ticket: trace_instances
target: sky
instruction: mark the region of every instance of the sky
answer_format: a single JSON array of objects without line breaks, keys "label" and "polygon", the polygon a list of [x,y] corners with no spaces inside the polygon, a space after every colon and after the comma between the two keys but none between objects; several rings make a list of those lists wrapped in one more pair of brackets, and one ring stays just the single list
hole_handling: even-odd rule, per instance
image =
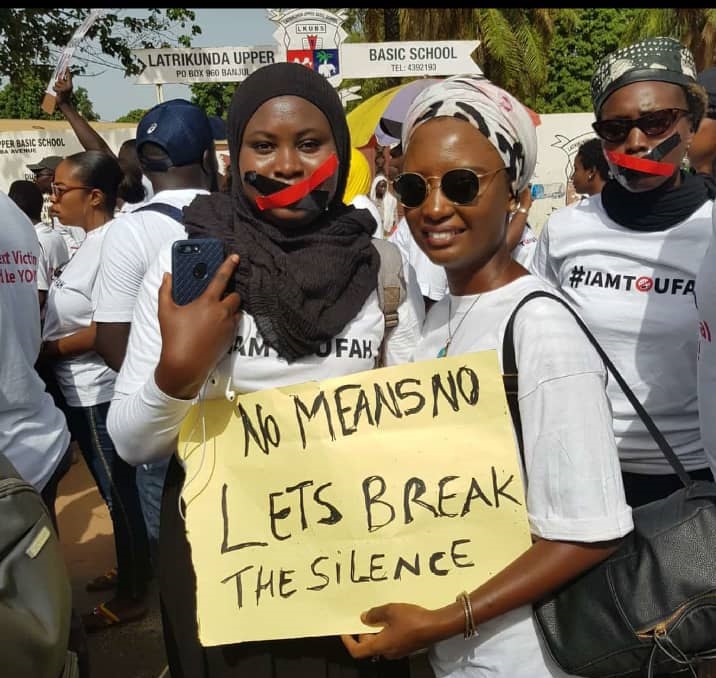
[{"label": "sky", "polygon": [[[202,29],[202,34],[192,39],[192,47],[236,47],[275,44],[273,34],[279,26],[268,19],[268,10],[261,8],[239,9],[206,9],[192,8],[196,15],[195,21]],[[146,109],[158,103],[156,85],[135,84],[136,76],[125,78],[122,70],[108,69],[101,74],[92,76],[75,76],[73,80],[74,86],[86,88],[94,110],[103,122],[112,122],[134,109]],[[179,97],[191,99],[190,87],[184,85],[164,84],[162,88],[164,100]],[[132,14],[141,16],[141,10],[133,10]]]}]

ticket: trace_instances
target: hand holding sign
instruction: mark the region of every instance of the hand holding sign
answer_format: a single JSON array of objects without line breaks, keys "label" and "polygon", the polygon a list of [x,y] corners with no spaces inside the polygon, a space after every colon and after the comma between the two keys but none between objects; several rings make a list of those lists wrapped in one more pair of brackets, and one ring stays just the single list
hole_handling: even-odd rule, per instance
[{"label": "hand holding sign", "polygon": [[371,630],[359,620],[361,612],[392,599],[414,602],[407,626],[421,627],[428,610],[454,599],[456,591],[473,588],[499,571],[529,547],[530,539],[519,468],[496,352],[492,351],[361,372],[350,376],[242,395],[234,402],[212,399],[194,406],[183,425],[178,446],[188,479],[182,494],[187,507],[186,524],[197,581],[197,610],[201,643],[206,646],[246,641],[356,633]]}]

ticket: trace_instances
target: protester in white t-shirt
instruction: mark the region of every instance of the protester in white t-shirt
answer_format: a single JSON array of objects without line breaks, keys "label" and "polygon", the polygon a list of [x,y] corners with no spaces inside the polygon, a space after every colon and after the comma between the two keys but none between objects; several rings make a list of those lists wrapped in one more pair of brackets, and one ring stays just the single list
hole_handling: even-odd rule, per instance
[{"label": "protester in white t-shirt", "polygon": [[41,341],[40,317],[35,276],[40,247],[29,219],[6,194],[0,192],[0,212],[2,224],[0,231],[0,451],[9,459],[25,480],[33,484],[42,494],[55,522],[54,507],[58,482],[69,466],[70,456],[68,451],[70,438],[64,415],[55,405],[34,367],[40,351]]},{"label": "protester in white t-shirt", "polygon": [[[533,272],[559,288],[581,315],[690,474],[697,479],[712,479],[700,433],[696,375],[697,317],[693,297],[695,279],[711,236],[712,187],[704,175],[691,175],[679,169],[704,111],[706,98],[703,88],[696,84],[693,57],[678,41],[670,38],[652,38],[608,54],[597,67],[592,82],[592,95],[597,121],[594,125],[614,178],[607,182],[600,193],[553,213],[543,227],[532,263]],[[610,379],[608,387],[627,500],[633,508],[669,495],[683,484],[615,381]]]},{"label": "protester in white t-shirt", "polygon": [[[113,223],[103,243],[97,282],[98,291],[94,317],[97,328],[97,350],[114,370],[119,370],[124,359],[135,303],[144,275],[163,245],[185,237],[185,230],[181,220],[182,209],[197,196],[216,189],[218,181],[213,131],[208,118],[201,108],[184,100],[178,99],[162,103],[149,110],[139,122],[134,147],[140,170],[151,180],[153,197],[142,205],[119,215]],[[157,569],[160,505],[168,460],[153,464],[144,464],[137,467],[136,479],[155,569]]]},{"label": "protester in white t-shirt", "polygon": [[396,198],[390,190],[387,177],[382,174],[378,174],[373,179],[368,195],[376,207],[380,215],[383,232],[383,237],[388,238],[394,231],[399,219],[398,210],[398,203]]},{"label": "protester in white t-shirt", "polygon": [[[202,647],[198,637],[194,576],[185,527],[177,509],[185,474],[174,454],[179,428],[200,389],[206,399],[355,373],[375,366],[384,338],[388,364],[409,360],[424,318],[418,290],[408,277],[408,295],[398,309],[399,323],[385,338],[385,320],[378,298],[377,279],[380,258],[371,238],[376,223],[366,211],[346,206],[342,201],[348,173],[350,141],[345,114],[335,90],[322,76],[300,65],[282,62],[262,67],[237,87],[228,113],[232,185],[231,192],[197,196],[183,212],[189,237],[220,237],[231,253],[199,299],[182,307],[173,304],[168,274],[171,270],[170,244],[166,244],[144,278],[134,313],[127,351],[116,385],[108,423],[120,455],[135,464],[171,457],[162,506],[160,542],[160,587],[169,670],[173,674],[204,678],[250,675],[254,678],[293,678],[309,660],[317,673],[357,678],[361,669],[343,650],[339,638],[301,638],[300,642],[272,641],[232,647]],[[220,297],[231,276],[236,280],[238,292]],[[287,190],[292,200],[282,204]]]},{"label": "protester in white t-shirt", "polygon": [[53,185],[52,211],[60,221],[81,224],[88,234],[79,249],[50,288],[44,327],[42,357],[52,363],[58,383],[67,403],[66,414],[73,434],[110,512],[117,558],[117,587],[114,597],[83,616],[84,629],[91,632],[138,619],[146,614],[145,598],[150,574],[149,547],[135,481],[135,469],[118,457],[107,431],[106,418],[113,392],[116,375],[95,350],[95,327],[92,317],[96,296],[96,280],[102,242],[113,216],[122,172],[116,159],[100,151],[85,151],[67,157],[57,168]]},{"label": "protester in white t-shirt", "polygon": [[[569,311],[556,300],[534,299],[525,304],[515,318],[514,341],[519,384],[518,397],[524,452],[525,501],[534,543],[521,555],[485,582],[476,581],[474,589],[433,609],[393,602],[364,612],[362,621],[382,629],[377,633],[342,637],[353,657],[400,657],[427,647],[436,676],[527,678],[567,675],[553,661],[537,633],[531,605],[610,555],[633,526],[630,509],[625,502],[605,385],[605,366]],[[536,167],[537,136],[529,114],[516,99],[481,76],[466,75],[449,78],[422,90],[409,108],[403,130],[404,172],[394,183],[414,239],[434,263],[445,267],[450,292],[429,311],[414,358],[418,360],[496,349],[501,359],[504,328],[514,308],[529,292],[551,288],[528,274],[512,257],[507,241],[509,217]]]}]

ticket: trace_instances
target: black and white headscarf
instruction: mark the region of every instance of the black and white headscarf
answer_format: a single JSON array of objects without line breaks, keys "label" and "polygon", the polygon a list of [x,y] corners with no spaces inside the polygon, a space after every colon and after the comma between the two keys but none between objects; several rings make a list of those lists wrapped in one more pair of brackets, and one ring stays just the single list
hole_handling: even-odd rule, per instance
[{"label": "black and white headscarf", "polygon": [[535,169],[537,153],[537,140],[534,122],[523,104],[510,94],[481,75],[459,75],[445,79],[425,89],[416,97],[408,110],[402,132],[402,146],[407,150],[410,138],[419,125],[435,117],[457,117],[474,125],[495,147],[508,169],[513,193],[517,195],[531,180]]},{"label": "black and white headscarf", "polygon": [[690,50],[672,37],[652,37],[618,49],[607,55],[598,63],[591,80],[591,91],[595,115],[599,117],[602,106],[606,100],[615,90],[635,82],[650,81],[664,82],[686,86],[696,81],[696,71],[694,58]]}]

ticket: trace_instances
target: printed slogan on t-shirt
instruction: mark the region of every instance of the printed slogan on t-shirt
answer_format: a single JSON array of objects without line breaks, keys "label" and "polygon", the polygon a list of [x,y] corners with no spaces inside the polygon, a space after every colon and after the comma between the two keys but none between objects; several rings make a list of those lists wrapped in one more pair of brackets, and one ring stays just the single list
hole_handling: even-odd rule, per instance
[{"label": "printed slogan on t-shirt", "polygon": [[411,602],[431,608],[451,603],[458,592],[475,588],[525,551],[531,544],[519,464],[496,354],[489,351],[362,372],[339,378],[241,395],[233,402],[223,399],[196,402],[183,424],[177,451],[187,470],[183,496],[186,507],[186,523],[197,581],[197,612],[200,640],[206,646],[248,641],[371,631],[358,619],[363,611],[386,602]]}]

